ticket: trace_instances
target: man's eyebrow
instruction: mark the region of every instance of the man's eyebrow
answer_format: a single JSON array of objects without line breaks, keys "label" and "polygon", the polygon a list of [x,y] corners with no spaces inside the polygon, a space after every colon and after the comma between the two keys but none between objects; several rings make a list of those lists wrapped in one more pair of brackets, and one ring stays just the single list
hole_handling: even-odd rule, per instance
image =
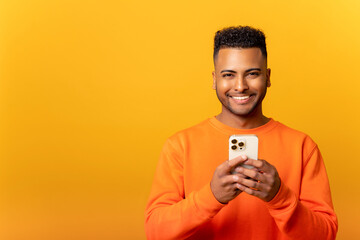
[{"label": "man's eyebrow", "polygon": [[219,73],[227,72],[236,73],[236,71],[232,70],[223,70]]},{"label": "man's eyebrow", "polygon": [[[252,68],[248,69],[245,71],[246,73],[252,71],[261,71],[261,69],[259,68]],[[227,69],[223,70],[219,73],[227,72],[236,73],[236,71]]]},{"label": "man's eyebrow", "polygon": [[260,68],[249,68],[251,69],[248,69],[244,72],[256,71],[254,70],[258,71],[262,71],[261,70]]}]

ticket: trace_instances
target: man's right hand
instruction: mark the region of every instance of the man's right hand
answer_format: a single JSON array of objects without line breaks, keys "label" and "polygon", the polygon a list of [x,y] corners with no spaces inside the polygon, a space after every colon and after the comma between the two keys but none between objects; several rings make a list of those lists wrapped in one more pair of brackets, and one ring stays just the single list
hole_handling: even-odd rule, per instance
[{"label": "man's right hand", "polygon": [[215,171],[212,179],[210,185],[213,194],[217,200],[221,203],[226,204],[240,194],[242,192],[236,187],[236,183],[239,183],[240,178],[244,177],[243,175],[238,173],[236,174],[232,174],[232,170],[237,166],[248,159],[245,157],[239,156],[235,158],[224,162],[217,167]]}]

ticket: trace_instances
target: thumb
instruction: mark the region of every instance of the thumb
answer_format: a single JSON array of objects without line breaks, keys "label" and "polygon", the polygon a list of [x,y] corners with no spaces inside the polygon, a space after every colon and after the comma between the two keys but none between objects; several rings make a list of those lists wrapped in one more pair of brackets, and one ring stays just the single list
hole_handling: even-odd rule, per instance
[{"label": "thumb", "polygon": [[243,155],[239,155],[241,156],[238,156],[234,158],[227,161],[227,171],[230,172],[231,172],[233,168],[240,164],[244,162],[248,159],[247,156]]}]

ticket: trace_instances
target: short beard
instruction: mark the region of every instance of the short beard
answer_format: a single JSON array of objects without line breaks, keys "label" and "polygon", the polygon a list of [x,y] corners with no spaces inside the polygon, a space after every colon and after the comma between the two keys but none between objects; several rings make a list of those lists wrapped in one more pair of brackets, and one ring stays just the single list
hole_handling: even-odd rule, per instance
[{"label": "short beard", "polygon": [[[218,93],[217,88],[216,90],[216,94],[219,101],[221,102],[222,106],[229,110],[232,113],[237,116],[246,117],[253,115],[258,106],[261,105],[262,102],[266,95],[267,91],[267,87],[265,85],[264,93],[262,97],[258,100],[256,104],[251,107],[249,111],[245,114],[239,113],[232,109],[229,102],[228,106],[226,106],[221,100]],[[228,97],[227,94],[226,97]]]}]

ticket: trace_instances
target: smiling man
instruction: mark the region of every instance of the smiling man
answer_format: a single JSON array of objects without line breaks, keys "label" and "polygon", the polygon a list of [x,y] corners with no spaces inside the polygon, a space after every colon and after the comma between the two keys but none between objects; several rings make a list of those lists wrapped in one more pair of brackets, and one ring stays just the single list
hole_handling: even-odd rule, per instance
[{"label": "smiling man", "polygon": [[[195,126],[181,131],[172,136],[166,141],[160,157],[147,207],[145,224],[147,237],[151,239],[326,239],[335,239],[337,228],[337,219],[333,208],[326,170],[318,147],[310,137],[263,115],[262,102],[270,85],[270,70],[267,66],[267,54],[264,34],[259,30],[249,27],[228,27],[215,34],[213,86],[222,105],[222,111],[216,116],[208,119]],[[241,156],[228,160],[229,151],[228,146],[229,137],[235,134],[247,134],[256,135],[258,139],[258,160],[250,159],[246,156]],[[247,169],[243,164],[253,166]]]},{"label": "smiling man", "polygon": [[261,103],[265,96],[267,87],[270,87],[270,69],[267,69],[267,64],[266,59],[259,48],[223,48],[218,51],[214,57],[215,67],[213,74],[213,87],[216,91],[218,97],[223,106],[222,111],[217,117],[218,120],[230,126],[239,127],[237,124],[241,124],[240,128],[253,128],[265,124],[269,119],[263,116]]}]

